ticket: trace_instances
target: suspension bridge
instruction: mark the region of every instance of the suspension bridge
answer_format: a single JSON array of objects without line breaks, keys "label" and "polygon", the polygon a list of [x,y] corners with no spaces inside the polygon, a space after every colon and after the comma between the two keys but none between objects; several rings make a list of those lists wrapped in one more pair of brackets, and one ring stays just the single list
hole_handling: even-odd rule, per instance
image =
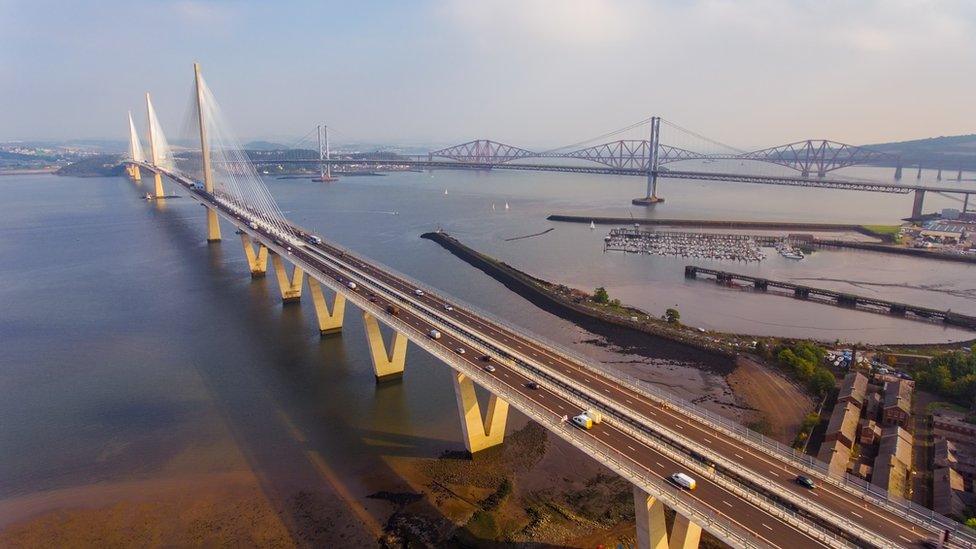
[{"label": "suspension bridge", "polygon": [[[206,239],[217,246],[222,240],[222,223],[239,232],[251,277],[265,277],[270,261],[283,303],[302,303],[307,288],[321,335],[341,333],[349,304],[363,316],[374,375],[378,381],[405,375],[407,343],[419,346],[450,369],[464,446],[471,455],[504,443],[508,410],[512,407],[633,484],[639,548],[696,548],[703,530],[734,547],[890,547],[940,543],[955,547],[976,547],[976,536],[958,523],[850,475],[831,475],[825,464],[764,437],[649,384],[624,375],[393,270],[379,262],[338,245],[286,219],[232,131],[196,64],[193,109],[187,119],[195,121],[200,147],[194,154],[173,155],[146,94],[150,155],[144,153],[134,121],[129,114],[130,156],[125,163],[129,176],[140,186],[143,170],[152,173],[157,200],[164,200],[163,177],[206,208]],[[669,480],[678,471],[697,478],[697,489],[689,490]],[[567,418],[583,410],[596,423],[589,430],[575,426]],[[793,481],[800,475],[816,480],[814,492]],[[484,410],[476,397],[476,385],[490,395]],[[665,508],[673,509],[676,517],[670,530],[665,523]],[[391,338],[381,334],[381,322],[393,333]]]}]

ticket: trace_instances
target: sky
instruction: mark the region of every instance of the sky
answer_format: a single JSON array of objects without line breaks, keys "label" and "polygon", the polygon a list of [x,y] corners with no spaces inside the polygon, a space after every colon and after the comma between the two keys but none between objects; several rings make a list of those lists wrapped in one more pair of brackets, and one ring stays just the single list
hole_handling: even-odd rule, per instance
[{"label": "sky", "polygon": [[169,139],[179,138],[192,85],[192,62],[201,62],[206,79],[241,139],[295,140],[322,122],[333,128],[336,140],[413,144],[449,144],[487,137],[528,148],[553,147],[579,141],[656,115],[723,142],[742,147],[768,146],[813,137],[859,144],[976,132],[976,1],[873,0],[474,0],[257,2],[221,0],[63,2],[0,0],[0,139],[125,139],[127,109],[144,125],[144,93],[149,90]]}]

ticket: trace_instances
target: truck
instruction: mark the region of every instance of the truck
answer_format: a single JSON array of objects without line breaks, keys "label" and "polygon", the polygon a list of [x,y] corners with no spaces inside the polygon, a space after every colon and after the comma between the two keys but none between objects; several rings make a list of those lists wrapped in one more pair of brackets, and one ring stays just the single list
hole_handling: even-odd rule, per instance
[{"label": "truck", "polygon": [[586,430],[592,429],[594,422],[585,412],[572,417],[572,422],[576,425]]},{"label": "truck", "polygon": [[670,481],[678,486],[687,490],[692,491],[696,489],[696,483],[695,479],[684,473],[675,473],[670,476]]}]

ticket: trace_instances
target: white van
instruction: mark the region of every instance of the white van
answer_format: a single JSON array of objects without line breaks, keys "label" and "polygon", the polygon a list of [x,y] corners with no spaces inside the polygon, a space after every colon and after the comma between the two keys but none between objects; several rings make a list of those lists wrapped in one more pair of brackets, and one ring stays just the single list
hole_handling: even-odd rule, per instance
[{"label": "white van", "polygon": [[420,289],[415,289],[414,292],[415,295],[420,296],[424,296],[424,291]]},{"label": "white van", "polygon": [[355,282],[349,281],[347,284],[347,285],[350,289],[354,290],[357,288],[357,284]]},{"label": "white van", "polygon": [[696,480],[684,473],[675,473],[670,476],[670,480],[675,484],[682,488],[689,490],[695,490],[696,486]]},{"label": "white van", "polygon": [[436,340],[441,338],[441,334],[438,330],[434,329],[429,330],[429,335],[431,338]]}]

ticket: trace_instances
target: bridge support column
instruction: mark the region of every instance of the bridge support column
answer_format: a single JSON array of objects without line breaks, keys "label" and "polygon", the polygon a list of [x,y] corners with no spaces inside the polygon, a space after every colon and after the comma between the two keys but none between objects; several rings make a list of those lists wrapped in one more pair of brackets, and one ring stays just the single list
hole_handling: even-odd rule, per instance
[{"label": "bridge support column", "polygon": [[281,257],[273,252],[271,252],[271,257],[282,298],[283,303],[291,303],[300,301],[304,279],[304,272],[300,267],[295,266],[291,277],[289,278],[286,268]]},{"label": "bridge support column", "polygon": [[699,546],[702,530],[700,526],[682,515],[676,514],[670,537],[669,549],[695,549]]},{"label": "bridge support column", "polygon": [[405,335],[394,330],[394,335],[391,344],[391,348],[388,352],[377,318],[367,311],[363,311],[363,320],[369,346],[375,376],[377,382],[402,376],[405,366],[406,353],[408,340]]},{"label": "bridge support column", "polygon": [[633,492],[635,511],[637,542],[636,549],[668,549],[668,536],[665,519],[665,508],[662,502],[635,486]]},{"label": "bridge support column", "polygon": [[452,371],[454,386],[466,449],[472,455],[478,452],[502,443],[504,439],[509,404],[492,393],[489,398],[487,413],[482,417],[481,408],[478,402],[473,381],[462,373]]},{"label": "bridge support column", "polygon": [[916,189],[914,192],[914,199],[912,213],[912,218],[915,218],[921,216],[923,212],[923,207],[925,192],[925,190],[921,189]]},{"label": "bridge support column", "polygon": [[699,545],[701,534],[701,527],[687,518],[677,513],[669,536],[666,525],[664,504],[656,498],[648,494],[641,489],[635,486],[633,492],[636,522],[637,542],[636,549],[696,549]]},{"label": "bridge support column", "polygon": [[207,232],[208,234],[207,241],[212,243],[221,241],[221,232],[218,217],[216,211],[208,207],[207,210]]},{"label": "bridge support column", "polygon": [[342,328],[346,300],[343,294],[336,292],[334,301],[331,312],[327,301],[324,295],[319,281],[309,275],[308,282],[317,317],[320,333],[323,336],[340,332]]},{"label": "bridge support column", "polygon": [[158,172],[154,172],[154,197],[158,199],[164,197],[165,195],[161,176]]},{"label": "bridge support column", "polygon": [[241,235],[244,250],[252,278],[263,278],[266,274],[269,249],[259,243],[257,252],[254,251],[253,244],[249,235],[245,233]]},{"label": "bridge support column", "polygon": [[650,205],[664,201],[663,198],[658,197],[656,192],[657,188],[657,184],[659,161],[660,127],[660,117],[652,117],[651,122],[650,134],[648,142],[647,177],[647,189],[646,196],[642,198],[633,199],[631,204],[638,205]]},{"label": "bridge support column", "polygon": [[130,174],[133,181],[140,182],[141,180],[141,168],[137,165],[132,165]]}]

